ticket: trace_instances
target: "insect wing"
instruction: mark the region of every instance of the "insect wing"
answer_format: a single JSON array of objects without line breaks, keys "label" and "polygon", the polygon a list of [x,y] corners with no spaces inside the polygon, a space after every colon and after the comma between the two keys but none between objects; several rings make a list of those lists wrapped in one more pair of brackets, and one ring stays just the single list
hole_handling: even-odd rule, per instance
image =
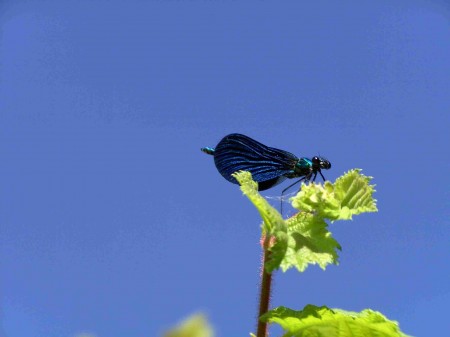
[{"label": "insect wing", "polygon": [[251,138],[241,134],[230,134],[221,140],[215,149],[214,158],[217,169],[224,178],[233,183],[237,184],[237,181],[231,176],[234,172],[242,170],[250,172],[254,180],[260,183],[259,190],[264,190],[276,185],[285,179],[284,175],[292,173],[296,162],[299,161],[297,157],[289,152],[269,147],[256,141]]}]

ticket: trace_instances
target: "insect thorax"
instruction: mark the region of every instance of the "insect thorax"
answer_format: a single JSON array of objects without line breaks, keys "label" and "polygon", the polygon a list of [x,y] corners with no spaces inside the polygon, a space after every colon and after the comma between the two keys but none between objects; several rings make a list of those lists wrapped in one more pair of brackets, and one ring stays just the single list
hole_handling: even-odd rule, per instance
[{"label": "insect thorax", "polygon": [[305,176],[309,175],[312,171],[313,170],[312,166],[312,162],[310,159],[306,158],[300,158],[298,162],[295,165],[294,169],[292,173],[292,177],[298,177]]}]

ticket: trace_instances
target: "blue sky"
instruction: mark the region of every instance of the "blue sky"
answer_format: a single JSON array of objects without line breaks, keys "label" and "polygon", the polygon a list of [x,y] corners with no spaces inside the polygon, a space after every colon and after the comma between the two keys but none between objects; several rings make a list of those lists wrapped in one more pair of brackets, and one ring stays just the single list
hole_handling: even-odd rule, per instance
[{"label": "blue sky", "polygon": [[[294,1],[125,1],[3,1],[0,5],[0,181],[1,335],[11,337],[71,337],[87,331],[96,337],[155,336],[193,312],[205,311],[219,336],[247,336],[255,327],[258,286],[260,218],[236,186],[227,182],[216,171],[212,158],[200,152],[200,146],[214,146],[226,133],[241,132],[267,144],[308,158],[321,153],[334,165],[325,175],[331,181],[354,167],[375,178],[379,213],[355,217],[353,222],[336,222],[329,227],[343,247],[339,266],[330,266],[325,272],[314,266],[302,274],[292,271],[275,274],[273,306],[284,305],[298,310],[308,303],[358,311],[369,307],[399,321],[404,332],[416,336],[450,335],[447,313],[450,300],[449,264],[450,106],[450,5],[444,1],[318,1],[309,3]],[[275,198],[286,183],[264,193]]]}]

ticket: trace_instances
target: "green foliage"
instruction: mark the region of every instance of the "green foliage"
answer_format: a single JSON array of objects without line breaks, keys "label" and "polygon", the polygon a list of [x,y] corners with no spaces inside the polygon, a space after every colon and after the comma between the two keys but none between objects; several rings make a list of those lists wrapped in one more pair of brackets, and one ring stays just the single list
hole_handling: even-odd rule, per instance
[{"label": "green foliage", "polygon": [[200,314],[196,314],[188,318],[182,322],[175,328],[165,333],[163,337],[213,337],[214,334],[212,329],[204,316]]},{"label": "green foliage", "polygon": [[241,190],[250,200],[255,206],[259,212],[263,220],[263,232],[272,233],[270,232],[283,229],[287,228],[280,213],[269,204],[266,199],[259,194],[258,189],[258,184],[253,180],[250,172],[242,171],[232,175],[237,179],[241,186]]},{"label": "green foliage", "polygon": [[327,180],[324,185],[318,184],[303,184],[301,190],[292,200],[292,205],[296,208],[305,212],[315,212],[318,216],[332,220],[345,220],[352,219],[352,216],[366,212],[377,212],[376,201],[372,196],[375,191],[373,185],[369,185],[372,177],[365,176],[360,173],[361,169],[353,169],[337,179],[334,185]]},{"label": "green foliage", "polygon": [[330,309],[324,306],[320,307],[310,305],[306,305],[302,311],[297,311],[282,307],[274,309],[261,316],[260,320],[270,323],[277,323],[284,329],[285,333],[282,337],[408,337],[400,331],[400,330],[397,322],[389,320],[381,313],[367,309],[359,313],[346,311],[338,309]]},{"label": "green foliage", "polygon": [[252,180],[251,173],[243,171],[236,173],[233,175],[238,181],[240,183],[242,192],[246,195],[255,206],[259,212],[263,221],[262,228],[263,234],[275,238],[274,243],[270,248],[271,253],[270,258],[266,261],[265,268],[267,272],[271,272],[279,267],[287,253],[289,239],[287,223],[283,219],[280,213],[268,203],[266,199],[259,194],[257,183]]},{"label": "green foliage", "polygon": [[[259,194],[257,183],[253,181],[250,172],[238,172],[233,175],[239,182],[243,192],[255,206],[263,219],[262,232],[265,239],[265,249],[269,250],[265,268],[268,273],[280,268],[284,271],[295,266],[301,273],[309,264],[318,264],[323,270],[329,264],[338,262],[337,251],[341,249],[339,244],[332,236],[326,221],[347,220],[360,213],[377,211],[376,201],[373,197],[374,185],[369,185],[372,178],[362,175],[359,169],[353,169],[337,179],[334,184],[327,181],[324,185],[312,183],[307,185],[303,184],[300,192],[292,199],[292,204],[300,212],[286,220]],[[262,322],[279,324],[285,331],[284,337],[409,337],[401,332],[397,322],[389,320],[379,312],[366,309],[359,313],[311,305],[307,305],[300,312],[281,306],[259,317]],[[213,337],[213,331],[202,315],[196,315],[186,320],[176,328],[165,334],[165,337]],[[256,337],[255,333],[249,336]]]},{"label": "green foliage", "polygon": [[283,271],[293,267],[302,272],[311,264],[318,264],[323,270],[330,263],[338,264],[338,257],[337,250],[341,249],[340,245],[332,236],[328,229],[328,225],[323,218],[312,213],[304,212],[299,212],[293,217],[287,220],[288,230],[288,246],[285,254],[282,258],[276,257],[281,260],[280,266]]},{"label": "green foliage", "polygon": [[357,168],[348,172],[336,180],[334,184],[327,181],[324,185],[312,183],[307,185],[303,184],[301,190],[292,200],[293,206],[301,211],[296,215],[285,221],[276,209],[271,206],[258,192],[257,183],[252,180],[250,172],[240,172],[233,174],[240,184],[243,192],[257,208],[263,220],[263,233],[274,238],[274,244],[270,247],[271,255],[265,266],[267,273],[280,268],[284,271],[294,266],[302,273],[309,264],[317,264],[323,269],[331,263],[338,264],[337,250],[341,248],[339,244],[332,236],[327,224],[326,219],[331,221],[351,219],[355,215],[365,212],[377,212],[376,201],[373,197],[374,186],[369,184],[372,178],[362,175]]}]

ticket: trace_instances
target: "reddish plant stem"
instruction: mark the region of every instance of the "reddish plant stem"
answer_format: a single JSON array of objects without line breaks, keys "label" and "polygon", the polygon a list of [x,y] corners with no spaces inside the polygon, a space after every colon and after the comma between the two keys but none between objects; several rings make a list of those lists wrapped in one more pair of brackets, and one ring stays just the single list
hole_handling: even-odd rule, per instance
[{"label": "reddish plant stem", "polygon": [[264,267],[266,262],[270,257],[270,253],[269,249],[270,243],[270,237],[266,236],[263,243],[263,256],[261,270],[261,281],[260,296],[258,320],[257,329],[257,337],[268,337],[268,327],[267,323],[259,321],[259,318],[269,310],[269,306],[271,293],[272,273],[267,273]]}]

